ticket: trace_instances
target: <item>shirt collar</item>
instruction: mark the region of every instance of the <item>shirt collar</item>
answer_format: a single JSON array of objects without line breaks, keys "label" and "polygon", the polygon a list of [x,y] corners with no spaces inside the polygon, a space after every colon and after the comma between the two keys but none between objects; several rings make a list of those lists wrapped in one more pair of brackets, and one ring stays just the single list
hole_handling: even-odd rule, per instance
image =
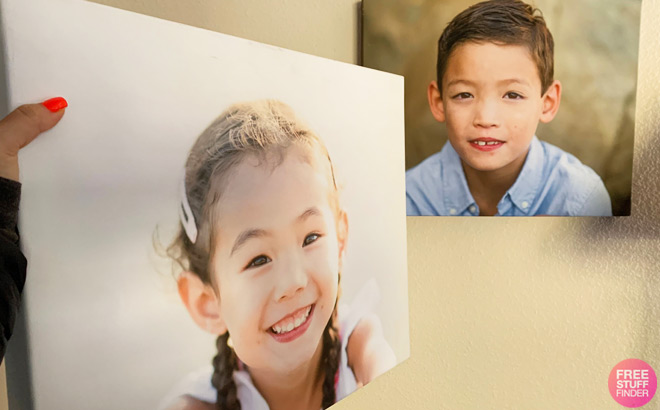
[{"label": "shirt collar", "polygon": [[447,211],[455,210],[455,215],[461,215],[469,207],[476,204],[469,190],[461,161],[459,156],[451,145],[449,141],[447,141],[441,152],[441,162],[446,165],[442,167],[443,194],[444,206]]},{"label": "shirt collar", "polygon": [[[543,147],[535,135],[530,144],[529,150],[521,171],[513,185],[509,189],[498,206],[499,213],[505,213],[508,209],[505,203],[507,198],[524,213],[528,214],[532,208],[532,204],[542,183],[543,171]],[[448,211],[455,210],[457,215],[461,215],[471,206],[476,204],[469,190],[460,158],[449,142],[447,141],[441,152],[441,162],[445,164],[442,171],[444,205]]]},{"label": "shirt collar", "polygon": [[521,171],[516,180],[506,194],[517,208],[526,214],[532,209],[532,204],[542,184],[544,160],[543,147],[535,135],[530,144],[529,150]]}]

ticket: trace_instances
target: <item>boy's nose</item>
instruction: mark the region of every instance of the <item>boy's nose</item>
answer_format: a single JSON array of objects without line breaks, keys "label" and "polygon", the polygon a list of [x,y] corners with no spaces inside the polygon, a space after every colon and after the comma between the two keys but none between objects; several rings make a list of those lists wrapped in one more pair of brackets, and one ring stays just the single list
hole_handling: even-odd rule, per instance
[{"label": "boy's nose", "polygon": [[305,288],[308,282],[308,276],[301,260],[296,257],[290,257],[288,263],[283,263],[276,279],[276,287],[275,296],[277,301],[281,301],[294,296]]},{"label": "boy's nose", "polygon": [[484,99],[477,101],[475,114],[474,115],[473,125],[476,127],[481,127],[486,128],[495,127],[499,125],[499,118],[498,113],[497,102],[490,99]]}]

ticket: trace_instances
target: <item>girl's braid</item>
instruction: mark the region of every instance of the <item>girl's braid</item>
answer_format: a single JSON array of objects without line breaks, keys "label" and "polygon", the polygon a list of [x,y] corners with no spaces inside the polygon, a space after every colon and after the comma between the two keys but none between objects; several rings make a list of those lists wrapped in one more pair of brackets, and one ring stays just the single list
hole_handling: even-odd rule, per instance
[{"label": "girl's braid", "polygon": [[[228,333],[218,336],[217,343],[218,354],[213,359],[214,372],[212,376],[212,384],[217,390],[216,409],[221,410],[241,410],[241,405],[237,395],[237,387],[233,379],[233,372],[238,369],[237,358],[232,348],[227,345]],[[339,338],[337,323],[337,311],[336,306],[323,334],[322,361],[324,373],[322,408],[326,409],[336,402],[335,379],[339,365],[341,342]]]},{"label": "girl's braid", "polygon": [[336,304],[331,317],[325,328],[323,335],[323,341],[322,364],[324,368],[325,376],[322,389],[323,391],[322,408],[325,409],[336,403],[335,378],[339,365],[339,360],[341,347],[341,343],[338,332],[337,315],[337,307]]},{"label": "girl's braid", "polygon": [[233,373],[238,367],[237,357],[233,349],[226,344],[230,333],[226,332],[217,338],[216,342],[218,353],[213,359],[214,372],[212,376],[212,384],[217,391],[216,409],[221,410],[241,410],[241,405],[237,393],[237,387],[233,378]]}]

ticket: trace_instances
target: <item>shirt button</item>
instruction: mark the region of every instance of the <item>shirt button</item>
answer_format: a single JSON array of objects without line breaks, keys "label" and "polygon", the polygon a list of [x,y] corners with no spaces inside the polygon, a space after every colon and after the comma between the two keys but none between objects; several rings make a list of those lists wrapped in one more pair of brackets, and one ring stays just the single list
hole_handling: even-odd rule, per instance
[{"label": "shirt button", "polygon": [[451,215],[455,215],[457,211],[455,210],[457,209],[451,208],[449,211]]},{"label": "shirt button", "polygon": [[526,201],[523,201],[522,204],[521,203],[523,209],[527,209],[529,205],[530,204]]},{"label": "shirt button", "polygon": [[469,211],[472,213],[475,213],[476,211],[476,207],[473,205],[469,207]]}]

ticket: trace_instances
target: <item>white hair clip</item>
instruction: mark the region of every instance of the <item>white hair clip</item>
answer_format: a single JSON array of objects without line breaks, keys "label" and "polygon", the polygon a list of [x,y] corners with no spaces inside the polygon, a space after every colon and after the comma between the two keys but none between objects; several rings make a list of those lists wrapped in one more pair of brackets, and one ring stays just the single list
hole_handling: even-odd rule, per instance
[{"label": "white hair clip", "polygon": [[185,185],[185,175],[181,185],[182,186],[181,193],[181,203],[179,209],[179,214],[180,220],[187,235],[190,240],[193,244],[196,242],[198,232],[193,214],[188,201],[187,196]]}]

